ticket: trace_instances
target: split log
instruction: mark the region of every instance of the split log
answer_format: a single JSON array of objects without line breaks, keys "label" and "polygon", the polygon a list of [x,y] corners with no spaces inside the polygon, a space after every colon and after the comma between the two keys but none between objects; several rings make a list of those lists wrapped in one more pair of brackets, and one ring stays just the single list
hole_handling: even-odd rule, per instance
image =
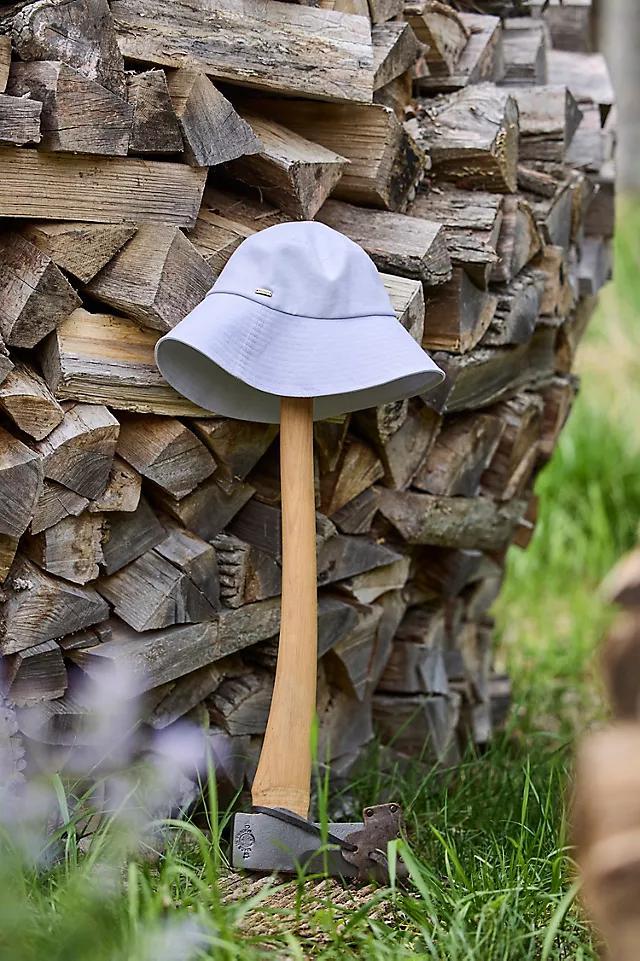
[{"label": "split log", "polygon": [[383,476],[383,466],[373,450],[366,444],[354,438],[348,438],[342,449],[340,457],[334,470],[323,474],[320,479],[320,511],[329,516],[339,510]]},{"label": "split log", "polygon": [[322,145],[351,162],[333,193],[334,198],[392,210],[403,210],[410,200],[427,167],[427,158],[390,109],[379,105],[339,104],[326,104],[301,100],[253,100],[249,101],[252,110],[271,118],[311,141]]},{"label": "split log", "polygon": [[431,546],[420,548],[415,552],[411,578],[413,590],[418,596],[416,603],[422,603],[440,598],[451,599],[458,597],[467,585],[481,577],[483,554],[476,549],[455,549]]},{"label": "split log", "polygon": [[491,271],[497,260],[497,246],[502,223],[504,197],[500,194],[477,191],[466,191],[451,187],[428,192],[420,191],[408,211],[409,215],[444,224],[448,248],[453,265],[463,267],[478,286],[487,288]]},{"label": "split log", "polygon": [[53,223],[44,221],[26,224],[20,231],[26,238],[53,261],[56,266],[70,274],[83,283],[88,283],[118,252],[136,232],[136,226],[128,224],[118,225],[69,222]]},{"label": "split log", "polygon": [[548,40],[546,26],[543,22],[524,17],[512,17],[503,19],[503,44],[504,72],[503,83],[511,85],[547,84],[547,54]]},{"label": "split log", "polygon": [[[162,730],[181,718],[208,698],[228,675],[227,658],[220,661],[206,665],[169,683],[170,688],[163,697],[144,718],[145,722],[157,730]],[[219,760],[215,759],[216,781],[220,780]]]},{"label": "split log", "polygon": [[16,538],[21,536],[28,526],[42,490],[43,480],[43,469],[41,457],[0,426],[0,535]]},{"label": "split log", "polygon": [[495,295],[477,287],[461,267],[454,267],[450,281],[436,288],[431,288],[426,292],[425,315],[425,330],[422,343],[426,350],[444,350],[456,353],[465,353],[473,348],[483,337],[493,319],[497,305],[497,299]]},{"label": "split log", "polygon": [[317,460],[320,478],[324,473],[334,471],[337,467],[346,438],[352,415],[347,414],[328,420],[314,421],[314,456]]},{"label": "split log", "polygon": [[170,96],[164,71],[160,69],[153,69],[140,73],[127,75],[127,99],[133,110],[133,115],[129,151],[134,154],[177,154],[183,152],[183,142],[178,122]]},{"label": "split log", "polygon": [[256,491],[250,484],[239,481],[224,487],[213,477],[201,484],[190,494],[179,500],[162,491],[154,491],[154,499],[164,511],[175,520],[204,539],[209,540],[222,531],[253,495]]},{"label": "split log", "polygon": [[166,536],[165,530],[146,500],[141,496],[135,511],[109,513],[104,519],[103,566],[107,575],[113,574],[159,544]]},{"label": "split log", "polygon": [[209,208],[213,196],[212,192],[208,190],[199,213],[195,226],[189,233],[189,239],[209,266],[217,278],[230,257],[241,243],[255,232],[253,228],[226,216],[222,216],[214,210]]},{"label": "split log", "polygon": [[366,19],[339,12],[269,0],[266,4],[249,3],[240,10],[229,0],[208,0],[196,9],[184,0],[116,0],[112,6],[121,52],[129,59],[166,66],[196,68],[213,77],[290,96],[301,95],[321,99],[367,102],[371,100],[373,78],[370,27]]},{"label": "split log", "polygon": [[456,733],[460,710],[460,699],[458,693],[452,692],[449,697],[421,695],[399,698],[393,695],[376,694],[373,699],[373,717],[375,731],[384,743],[388,743],[395,752],[411,757],[413,761],[432,764],[436,761],[448,765],[459,762],[460,757],[456,739]]},{"label": "split log", "polygon": [[29,95],[33,101],[42,103],[40,128],[42,149],[49,151],[92,154],[107,156],[126,156],[129,146],[134,109],[121,97],[60,60],[38,62],[13,63],[7,88],[8,92],[18,97]]},{"label": "split log", "polygon": [[424,464],[413,479],[413,486],[433,495],[473,497],[479,493],[481,476],[493,458],[504,430],[504,422],[496,415],[479,413],[446,420]]},{"label": "split log", "polygon": [[235,480],[244,480],[270,446],[276,436],[278,429],[277,425],[267,424],[259,424],[222,417],[196,419],[191,422],[190,427],[211,452],[217,464],[216,477],[217,483],[232,486]]},{"label": "split log", "polygon": [[115,451],[120,427],[115,417],[102,405],[70,404],[65,410],[64,418],[46,437],[34,444],[34,448],[42,458],[44,476],[89,499],[99,496],[107,485]]},{"label": "split log", "polygon": [[560,50],[567,50],[586,53],[593,52],[595,48],[594,11],[592,7],[592,0],[552,0],[548,3],[538,0],[533,0],[530,4],[532,16],[542,17],[549,30],[553,47]]},{"label": "split log", "polygon": [[536,272],[544,278],[544,287],[540,309],[540,314],[546,317],[564,317],[569,311],[571,304],[572,296],[569,287],[569,273],[565,251],[559,246],[545,245],[540,253],[534,260],[532,265]]},{"label": "split log", "polygon": [[493,411],[503,425],[500,441],[491,462],[482,477],[482,491],[499,500],[509,500],[513,497],[520,494],[523,483],[527,481],[534,467],[538,453],[538,445],[542,422],[543,404],[541,399],[537,394],[523,393],[496,407]]},{"label": "split log", "polygon": [[519,142],[519,161],[531,160],[563,162],[568,149],[580,124],[582,113],[570,91],[565,86],[533,86],[511,91],[518,104],[520,137]]},{"label": "split log", "polygon": [[592,237],[588,236],[583,239],[580,251],[580,257],[577,267],[577,273],[580,296],[593,297],[612,278],[612,251],[610,242],[600,237]]},{"label": "split log", "polygon": [[16,555],[20,540],[19,538],[4,534],[0,534],[0,584],[3,584],[8,575]]},{"label": "split log", "polygon": [[[411,409],[402,425],[387,438],[379,437],[373,439],[384,469],[384,485],[397,490],[403,490],[411,484],[418,470],[432,448],[440,429],[441,417],[427,408],[416,405]],[[358,418],[357,422],[361,429],[366,429],[366,423]]]},{"label": "split log", "polygon": [[28,539],[25,545],[26,556],[47,572],[77,584],[83,585],[95,579],[99,573],[99,564],[103,562],[102,544],[103,524],[101,515],[85,513],[76,516],[70,516]]},{"label": "split log", "polygon": [[118,616],[137,631],[145,631],[185,623],[196,623],[213,619],[220,608],[218,574],[215,549],[192,533],[178,529],[170,529],[166,537],[153,548],[115,573],[100,579],[97,585],[98,592],[110,602]]},{"label": "split log", "polygon": [[365,605],[372,604],[389,592],[401,591],[406,584],[409,575],[410,561],[408,557],[404,556],[389,564],[354,576],[341,581],[338,585],[341,593],[346,594],[361,604]]},{"label": "split log", "polygon": [[429,285],[443,283],[451,277],[450,260],[446,244],[444,227],[439,223],[398,213],[368,209],[330,200],[320,210],[317,219],[344,234],[364,248],[380,270],[420,280]]},{"label": "split log", "polygon": [[379,690],[386,693],[409,694],[421,693],[446,696],[450,693],[444,656],[447,637],[444,608],[440,607],[419,607],[409,611],[401,623],[396,634],[390,658],[380,681]]},{"label": "split log", "polygon": [[523,270],[507,285],[494,288],[497,302],[493,318],[482,339],[482,346],[501,346],[526,343],[530,340],[541,312],[545,283],[545,276],[541,270]]},{"label": "split log", "polygon": [[432,73],[419,77],[418,86],[419,91],[431,94],[439,92],[448,93],[485,81],[499,82],[504,74],[504,64],[502,44],[502,28],[500,18],[481,14],[460,12],[459,16],[464,27],[469,33],[468,40],[457,61],[453,72],[449,74]]},{"label": "split log", "polygon": [[323,663],[329,679],[361,702],[366,696],[369,680],[368,671],[372,656],[383,608],[375,605],[360,604],[355,607],[357,620],[355,625],[342,639],[335,643],[326,656]]},{"label": "split log", "polygon": [[517,103],[509,92],[488,84],[479,84],[437,100],[419,101],[418,119],[408,124],[411,133],[430,156],[434,175],[439,179],[452,182],[462,188],[475,188],[513,193],[517,188],[518,140],[519,136]]},{"label": "split log", "polygon": [[554,49],[549,51],[548,58],[549,83],[564,85],[569,89],[577,102],[590,101],[595,103],[599,106],[603,120],[614,103],[615,96],[605,59],[601,53],[585,54]]},{"label": "split log", "polygon": [[368,0],[368,7],[372,23],[377,24],[396,19],[402,15],[403,5],[403,0]]},{"label": "split log", "polygon": [[431,75],[449,75],[455,72],[459,59],[469,40],[470,32],[460,15],[453,9],[443,3],[426,0],[407,0],[404,5],[404,16],[412,28],[419,41],[426,45],[425,60]]},{"label": "split log", "polygon": [[50,258],[18,233],[9,233],[0,238],[0,333],[9,346],[32,348],[60,324],[81,302],[77,294]]},{"label": "split log", "polygon": [[171,329],[202,301],[212,286],[215,278],[212,271],[191,243],[177,227],[154,227],[140,226],[135,235],[91,281],[86,289],[91,296],[146,326],[163,331]]},{"label": "split log", "polygon": [[116,454],[113,461],[107,485],[102,493],[92,500],[88,507],[89,511],[93,513],[108,512],[121,512],[130,513],[135,511],[139,505],[141,493],[141,478],[137,471]]},{"label": "split log", "polygon": [[67,517],[76,517],[89,507],[89,499],[82,496],[52,480],[45,479],[42,486],[42,492],[34,507],[29,530],[33,534],[37,534],[53,526]]},{"label": "split log", "polygon": [[125,95],[125,80],[123,60],[119,51],[112,18],[107,0],[68,0],[62,3],[51,0],[29,3],[17,14],[13,22],[13,43],[20,58],[25,61],[44,61],[59,60],[78,70],[90,79],[100,84],[122,99]]},{"label": "split log", "polygon": [[273,556],[246,542],[232,535],[221,533],[211,539],[217,555],[220,574],[220,589],[223,600],[227,606],[235,608],[278,595],[281,589],[281,571],[278,563]]},{"label": "split log", "polygon": [[173,418],[145,416],[129,416],[121,421],[117,450],[119,455],[141,474],[162,490],[179,499],[190,493],[216,470],[216,463],[211,454],[194,433],[177,420]]},{"label": "split log", "polygon": [[582,102],[579,107],[581,118],[566,152],[565,160],[570,165],[587,171],[594,174],[598,174],[606,159],[607,139],[602,123],[600,109],[597,104],[590,102]]},{"label": "split log", "polygon": [[334,514],[332,519],[339,531],[345,534],[364,534],[370,531],[378,507],[379,493],[375,488],[369,488]]},{"label": "split log", "polygon": [[473,548],[491,551],[498,551],[506,547],[525,509],[525,504],[518,500],[505,504],[497,504],[487,498],[460,498],[409,492],[400,492],[385,490],[380,497],[380,512],[392,524],[407,543],[459,548]]},{"label": "split log", "polygon": [[11,62],[11,37],[2,33],[0,36],[0,94],[6,90],[6,84],[8,79]]},{"label": "split log", "polygon": [[497,245],[498,260],[491,270],[491,281],[499,283],[508,282],[515,278],[543,247],[543,240],[530,204],[520,196],[506,196],[503,205],[503,219]]},{"label": "split log", "polygon": [[[0,217],[15,217],[64,221],[68,219],[70,206],[77,220],[102,223],[150,223],[190,227],[195,223],[206,179],[206,171],[185,165],[131,158],[94,158],[87,156],[68,157],[29,149],[0,148],[0,164],[4,175],[0,183]],[[37,191],[32,190],[34,182],[40,185]]]},{"label": "split log", "polygon": [[409,400],[405,399],[354,413],[352,418],[355,431],[367,439],[378,449],[388,441],[405,423],[409,414]]},{"label": "split log", "polygon": [[7,146],[11,145],[20,146],[31,143],[41,143],[41,119],[42,104],[37,101],[24,96],[18,91],[11,95],[0,93],[0,145]]},{"label": "split log", "polygon": [[374,103],[384,106],[392,110],[401,123],[405,120],[407,110],[410,106],[413,98],[413,83],[415,70],[413,66],[402,74],[380,88],[374,92]]},{"label": "split log", "polygon": [[43,344],[39,353],[45,381],[59,400],[70,399],[93,404],[108,403],[113,409],[170,416],[204,416],[207,412],[185,399],[166,383],[155,364],[154,349],[158,334],[150,330],[144,330],[130,320],[106,314],[92,314],[81,308],[73,312]]},{"label": "split log", "polygon": [[264,733],[273,690],[273,675],[268,671],[252,668],[250,673],[246,666],[237,668],[238,676],[225,679],[208,700],[207,704],[211,721],[233,736],[260,735]]},{"label": "split log", "polygon": [[12,703],[22,707],[62,697],[67,689],[67,673],[60,647],[55,641],[50,640],[26,650],[13,654],[6,658],[6,679],[8,686],[7,696]]},{"label": "split log", "polygon": [[0,408],[20,430],[36,440],[40,440],[47,436],[62,420],[64,415],[63,409],[53,396],[43,379],[28,364],[18,363],[7,375],[0,385]]},{"label": "split log", "polygon": [[420,45],[412,28],[407,22],[396,21],[377,25],[372,28],[373,60],[373,68],[374,72],[373,83],[374,92],[378,90],[404,73],[414,65],[420,50]]},{"label": "split log", "polygon": [[230,103],[202,71],[184,68],[168,72],[167,79],[168,92],[184,143],[185,160],[193,166],[211,166],[233,160],[244,155],[258,153],[261,145],[248,123],[241,118]]},{"label": "split log", "polygon": [[544,404],[539,445],[539,456],[544,460],[550,459],[561,431],[568,417],[578,390],[577,380],[573,377],[555,377],[548,386],[544,388],[541,395]]},{"label": "split log", "polygon": [[228,164],[226,169],[232,177],[256,187],[262,191],[269,200],[296,219],[312,219],[338,183],[348,164],[346,158],[325,147],[302,136],[274,121],[243,111],[244,116],[259,139],[258,147]]},{"label": "split log", "polygon": [[12,654],[97,623],[108,617],[108,606],[93,588],[75,585],[48,575],[26,558],[18,556],[3,589],[7,599],[0,610],[0,651],[4,654]]}]

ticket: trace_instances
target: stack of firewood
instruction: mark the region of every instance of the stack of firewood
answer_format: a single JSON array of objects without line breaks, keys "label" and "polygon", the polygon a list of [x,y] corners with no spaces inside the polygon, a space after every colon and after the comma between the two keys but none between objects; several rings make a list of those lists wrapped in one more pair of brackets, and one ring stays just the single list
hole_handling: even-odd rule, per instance
[{"label": "stack of firewood", "polygon": [[280,579],[280,512],[277,428],[216,417],[186,401],[162,380],[153,362],[154,342],[200,302],[231,254],[246,236],[282,220],[317,218],[360,243],[378,266],[400,321],[448,375],[436,394],[316,424],[320,628],[319,751],[345,774],[376,731],[392,755],[455,762],[465,741],[486,742],[508,696],[506,681],[491,674],[491,605],[499,592],[508,545],[526,546],[535,525],[534,477],[551,454],[577,390],[571,364],[599,288],[609,275],[613,211],[614,116],[611,90],[601,56],[591,52],[585,2],[517,4],[518,17],[502,3],[499,17],[427,0],[324,0],[317,7],[267,0],[39,0],[11,4],[0,16],[0,302],[0,564],[3,589],[0,628],[4,691],[28,740],[62,744],[81,740],[87,723],[86,685],[114,663],[135,680],[145,725],[161,729],[186,716],[208,720],[235,784],[251,771],[269,703],[277,644]]}]

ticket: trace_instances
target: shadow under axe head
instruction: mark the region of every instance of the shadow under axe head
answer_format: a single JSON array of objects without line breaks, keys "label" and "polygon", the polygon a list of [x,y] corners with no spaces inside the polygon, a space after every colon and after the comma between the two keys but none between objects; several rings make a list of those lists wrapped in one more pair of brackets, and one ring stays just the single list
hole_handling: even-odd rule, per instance
[{"label": "shadow under axe head", "polygon": [[410,397],[432,390],[445,375],[398,321],[375,265],[361,247],[328,226],[315,222],[290,222],[273,226],[248,237],[234,252],[204,300],[156,345],[156,362],[162,374],[175,389],[202,408],[229,417],[267,423],[279,423],[281,396],[314,398],[314,419],[321,419]]}]

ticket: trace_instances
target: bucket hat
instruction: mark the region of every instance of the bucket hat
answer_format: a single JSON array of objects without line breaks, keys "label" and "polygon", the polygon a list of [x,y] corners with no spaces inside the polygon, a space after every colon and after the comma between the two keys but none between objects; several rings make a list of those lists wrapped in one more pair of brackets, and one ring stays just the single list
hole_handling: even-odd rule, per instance
[{"label": "bucket hat", "polygon": [[314,398],[314,419],[320,419],[409,397],[432,389],[445,375],[398,321],[376,267],[359,245],[322,223],[297,221],[274,225],[245,239],[232,255],[204,300],[156,344],[156,362],[165,379],[191,401],[220,415],[261,422],[278,423],[280,416],[280,396]]}]

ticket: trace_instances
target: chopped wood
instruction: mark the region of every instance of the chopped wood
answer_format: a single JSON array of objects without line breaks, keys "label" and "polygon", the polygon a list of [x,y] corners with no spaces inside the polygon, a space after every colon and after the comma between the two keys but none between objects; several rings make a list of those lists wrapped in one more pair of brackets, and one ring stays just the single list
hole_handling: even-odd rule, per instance
[{"label": "chopped wood", "polygon": [[335,644],[325,658],[324,665],[329,678],[360,701],[364,699],[368,687],[369,677],[368,671],[372,656],[382,612],[381,606],[359,604],[356,608],[357,621],[353,628]]},{"label": "chopped wood", "polygon": [[545,285],[545,276],[541,270],[523,270],[509,284],[494,288],[497,302],[493,318],[482,339],[482,346],[502,346],[527,343],[531,337],[541,312],[542,301]]},{"label": "chopped wood", "polygon": [[159,336],[157,332],[142,329],[133,321],[107,314],[94,314],[80,308],[73,312],[43,344],[39,353],[45,380],[57,399],[99,404],[106,401],[113,409],[173,416],[203,416],[209,413],[179,395],[162,377],[155,363],[154,348]]},{"label": "chopped wood", "polygon": [[[80,155],[71,157],[28,149],[0,148],[0,164],[3,174],[0,184],[0,217],[16,217],[67,221],[70,208],[77,220],[104,223],[146,223],[194,226],[206,179],[206,170],[179,164],[130,158],[98,158]],[[41,185],[38,191],[33,190],[33,183]]]},{"label": "chopped wood", "polygon": [[42,377],[25,363],[17,363],[0,384],[0,408],[20,430],[36,440],[40,440],[47,436],[62,420],[64,415],[63,409],[53,396]]},{"label": "chopped wood", "polygon": [[119,455],[139,472],[144,477],[175,498],[179,499],[190,493],[216,470],[216,463],[211,454],[194,433],[176,419],[163,417],[131,416],[122,419],[117,449]]},{"label": "chopped wood", "polygon": [[590,297],[596,294],[612,278],[612,254],[611,243],[604,238],[587,236],[582,243],[577,270],[580,295]]},{"label": "chopped wood", "polygon": [[42,487],[42,492],[34,507],[29,530],[32,534],[37,534],[55,525],[64,518],[77,516],[89,506],[89,499],[82,496],[54,481],[45,478]]},{"label": "chopped wood", "polygon": [[543,22],[524,17],[514,17],[503,20],[503,44],[504,71],[503,82],[509,85],[523,85],[534,84],[543,85],[547,83],[547,55],[548,39],[546,26]]},{"label": "chopped wood", "polygon": [[484,556],[476,549],[455,549],[431,546],[427,548],[420,548],[415,555],[414,568],[412,572],[413,588],[423,596],[417,603],[442,597],[450,600],[458,596],[465,587],[479,578]]},{"label": "chopped wood", "polygon": [[212,270],[216,278],[220,273],[230,257],[240,244],[255,231],[241,222],[232,220],[208,209],[206,199],[199,213],[194,229],[189,234],[189,239],[193,244]]},{"label": "chopped wood", "polygon": [[[384,482],[386,486],[396,489],[404,489],[411,484],[416,473],[429,453],[440,429],[441,418],[433,411],[421,406],[416,406],[409,411],[401,426],[388,437],[373,438],[384,469]],[[362,427],[362,421],[356,422]]]},{"label": "chopped wood", "polygon": [[415,70],[413,66],[393,80],[377,89],[374,94],[374,103],[384,106],[392,110],[400,122],[405,120],[407,110],[413,100],[413,83]]},{"label": "chopped wood", "polygon": [[281,588],[281,573],[279,564],[273,556],[246,542],[232,535],[222,533],[215,536],[212,540],[217,555],[220,574],[220,591],[225,605],[234,608],[279,595]]},{"label": "chopped wood", "polygon": [[433,173],[437,178],[452,182],[463,188],[475,188],[505,192],[515,192],[517,185],[518,144],[519,132],[517,103],[509,92],[489,84],[479,84],[436,100],[420,101],[418,120],[409,122],[409,129],[431,158]]},{"label": "chopped wood", "polygon": [[396,19],[402,14],[403,6],[403,0],[368,0],[368,5],[372,23],[377,24]]},{"label": "chopped wood", "polygon": [[89,284],[87,289],[91,296],[137,321],[144,326],[164,331],[172,328],[203,300],[215,279],[212,271],[191,243],[177,227],[153,227],[143,224],[135,235]]},{"label": "chopped wood", "polygon": [[260,148],[227,164],[227,171],[233,177],[257,186],[271,202],[296,219],[312,219],[339,181],[348,164],[347,159],[331,150],[302,136],[274,121],[243,111],[244,116],[259,139]]},{"label": "chopped wood", "polygon": [[126,156],[129,146],[134,109],[121,97],[60,60],[42,61],[43,62],[13,63],[7,88],[8,92],[18,97],[28,95],[33,101],[42,103],[40,128],[42,148],[48,151],[77,152],[107,156]]},{"label": "chopped wood", "polygon": [[539,453],[542,460],[547,460],[551,457],[561,431],[568,417],[577,393],[578,386],[576,378],[570,377],[555,377],[548,386],[543,389],[541,394],[544,405],[541,432],[539,443]]},{"label": "chopped wood", "polygon": [[102,546],[103,526],[101,515],[85,513],[75,516],[66,517],[44,531],[29,538],[25,546],[25,554],[40,567],[52,574],[77,584],[83,585],[95,579],[99,573],[99,565],[103,560]]},{"label": "chopped wood", "polygon": [[8,79],[11,62],[11,37],[2,33],[0,36],[0,94],[6,90],[6,84]]},{"label": "chopped wood", "polygon": [[370,102],[373,78],[370,26],[367,19],[336,11],[302,6],[270,0],[262,4],[248,2],[241,10],[230,0],[206,0],[196,8],[185,0],[115,0],[112,6],[121,51],[126,58],[165,66],[198,68],[212,77],[291,96],[302,95],[319,99]]},{"label": "chopped wood", "polygon": [[422,344],[426,350],[445,350],[456,353],[465,353],[473,348],[482,338],[492,321],[496,310],[497,299],[494,294],[478,288],[461,267],[454,267],[450,281],[436,288],[429,288],[426,293],[425,316],[425,327]]},{"label": "chopped wood", "polygon": [[107,0],[65,0],[64,4],[55,0],[41,0],[23,6],[13,21],[13,43],[20,58],[25,61],[44,61],[59,60],[80,71],[118,96],[125,98],[125,80],[123,60],[119,51],[112,18]]},{"label": "chopped wood", "polygon": [[373,26],[372,31],[374,79],[372,84],[375,92],[405,72],[414,65],[420,50],[420,45],[412,28],[407,22],[395,21]]},{"label": "chopped wood", "polygon": [[417,88],[424,93],[451,92],[484,81],[499,82],[504,73],[504,64],[502,44],[503,33],[500,18],[481,14],[460,12],[460,20],[469,34],[469,38],[456,63],[453,74],[431,73],[420,77]]},{"label": "chopped wood", "polygon": [[32,100],[27,96],[23,96],[21,91],[10,91],[13,95],[0,93],[0,144],[4,146],[11,145],[21,146],[30,143],[39,143],[41,139],[41,127],[40,120],[42,108],[42,104],[36,100]]},{"label": "chopped wood", "polygon": [[33,445],[42,458],[44,476],[89,499],[99,496],[104,490],[108,482],[120,428],[117,419],[103,406],[76,403],[69,405],[65,410],[64,419],[45,437]]},{"label": "chopped wood", "polygon": [[411,26],[418,39],[426,46],[425,59],[431,75],[448,75],[453,73],[470,36],[470,31],[457,11],[442,3],[429,0],[406,0],[404,7],[404,16]]},{"label": "chopped wood", "polygon": [[333,151],[351,162],[333,193],[334,197],[360,204],[402,211],[410,200],[427,167],[427,157],[389,108],[375,104],[326,104],[301,100],[255,100],[250,101],[252,109],[272,118],[298,134]]},{"label": "chopped wood", "polygon": [[0,610],[0,651],[4,654],[12,654],[97,623],[108,617],[108,606],[93,588],[72,584],[47,574],[23,556],[18,556],[3,589],[7,599]]},{"label": "chopped wood", "polygon": [[410,217],[400,213],[373,210],[355,206],[330,199],[320,210],[317,219],[339,231],[364,248],[379,269],[404,276],[418,279],[429,285],[444,283],[451,275],[450,257],[447,250],[445,232],[442,224],[414,216]]},{"label": "chopped wood", "polygon": [[380,511],[408,543],[460,548],[473,548],[494,551],[505,548],[527,506],[522,501],[516,500],[506,504],[498,504],[485,497],[467,498],[385,490],[380,497]]},{"label": "chopped wood", "polygon": [[502,223],[497,245],[498,260],[491,270],[491,281],[496,282],[507,282],[516,277],[543,247],[543,239],[530,204],[520,196],[508,196],[504,198]]},{"label": "chopped wood", "polygon": [[104,517],[103,565],[107,575],[113,574],[160,543],[167,536],[164,528],[144,497],[141,497],[134,512],[113,512]]},{"label": "chopped wood", "polygon": [[[155,729],[163,729],[182,717],[212,694],[228,674],[228,659],[223,660],[206,665],[170,682],[170,689],[145,717],[145,721]],[[219,779],[219,759],[215,758],[216,778]]]},{"label": "chopped wood", "polygon": [[515,89],[511,92],[518,103],[520,136],[519,143],[519,161],[536,160],[562,162],[582,119],[582,112],[570,90],[564,86],[543,85]]},{"label": "chopped wood", "polygon": [[168,91],[184,144],[185,159],[193,166],[211,166],[233,160],[244,155],[258,153],[262,146],[248,123],[239,116],[231,104],[202,71],[183,68],[168,73],[167,78]]},{"label": "chopped wood", "polygon": [[22,236],[14,232],[0,237],[0,333],[9,346],[33,348],[69,315],[81,302],[77,294],[50,258]]},{"label": "chopped wood", "polygon": [[528,480],[537,458],[539,440],[542,423],[543,404],[541,399],[537,394],[523,393],[507,401],[492,410],[499,418],[504,427],[489,466],[482,476],[482,488],[485,493],[499,500],[507,500],[519,493],[523,482]]},{"label": "chopped wood", "polygon": [[250,484],[239,481],[222,487],[213,476],[201,484],[190,494],[180,499],[175,498],[162,491],[154,492],[154,498],[166,513],[205,540],[209,540],[222,531],[253,495],[256,491]]},{"label": "chopped wood", "polygon": [[132,512],[136,510],[140,501],[141,489],[141,478],[137,471],[116,454],[113,461],[107,485],[100,495],[92,500],[88,508],[91,513],[106,512]]},{"label": "chopped wood", "polygon": [[371,604],[390,591],[398,591],[403,589],[407,581],[409,573],[410,561],[408,557],[402,557],[392,563],[341,581],[339,586],[341,593],[346,593],[355,600],[362,604]]},{"label": "chopped wood", "polygon": [[424,464],[413,479],[413,486],[426,493],[448,496],[474,497],[479,493],[481,476],[493,458],[504,430],[504,423],[499,417],[489,414],[473,414],[447,419],[436,439]]},{"label": "chopped wood", "polygon": [[349,438],[343,447],[337,465],[333,471],[325,473],[320,479],[320,510],[329,516],[340,509],[382,477],[384,472],[382,464],[372,449],[366,444],[354,438]]},{"label": "chopped wood", "polygon": [[272,443],[277,433],[277,425],[267,424],[259,424],[222,417],[193,420],[190,425],[195,434],[203,441],[213,455],[217,464],[216,479],[218,483],[232,485],[234,480],[244,480]]},{"label": "chopped wood", "polygon": [[57,266],[82,282],[87,283],[104,267],[136,232],[135,224],[99,224],[68,222],[55,223],[43,221],[26,224],[20,232],[53,261]]},{"label": "chopped wood", "polygon": [[0,584],[4,583],[14,561],[19,544],[19,538],[4,534],[0,534]]},{"label": "chopped wood", "polygon": [[579,104],[586,100],[597,103],[604,118],[616,99],[605,59],[601,53],[590,54],[553,49],[548,52],[549,83],[565,85]]},{"label": "chopped wood", "polygon": [[0,426],[0,535],[12,537],[20,537],[28,526],[42,490],[43,478],[43,466],[40,456]]},{"label": "chopped wood", "polygon": [[533,262],[533,266],[544,279],[544,287],[540,311],[542,315],[551,317],[558,316],[564,317],[568,310],[568,290],[569,274],[565,251],[559,246],[546,245]]},{"label": "chopped wood", "polygon": [[364,534],[370,531],[374,517],[377,512],[379,495],[378,491],[373,488],[369,488],[334,514],[332,519],[339,531],[346,534]]},{"label": "chopped wood", "polygon": [[100,579],[97,586],[99,591],[112,605],[116,614],[137,631],[144,631],[185,623],[196,623],[213,619],[220,606],[217,562],[215,548],[192,533],[178,529],[171,529],[166,537],[153,548],[113,574]]},{"label": "chopped wood", "polygon": [[8,685],[7,696],[13,704],[22,707],[62,697],[67,689],[68,680],[61,649],[55,641],[51,640],[7,657],[6,678]]},{"label": "chopped wood", "polygon": [[444,608],[436,606],[425,606],[410,610],[399,625],[390,657],[380,681],[379,690],[391,693],[427,693],[448,696],[449,688],[444,653],[447,637]]},{"label": "chopped wood", "polygon": [[373,699],[373,710],[374,728],[383,742],[389,742],[395,752],[411,757],[413,762],[440,762],[446,765],[458,763],[460,757],[456,737],[456,730],[459,718],[460,696],[452,692],[449,697],[425,695],[413,695],[401,698],[394,695],[376,694]]},{"label": "chopped wood", "polygon": [[133,115],[129,147],[130,153],[141,155],[152,154],[175,154],[183,152],[183,141],[179,125],[169,93],[165,72],[160,69],[152,69],[136,74],[128,74],[127,79],[127,99],[133,110]]},{"label": "chopped wood", "polygon": [[273,688],[273,675],[269,672],[253,668],[250,672],[245,665],[241,675],[224,680],[208,701],[209,714],[212,722],[220,726],[234,737],[253,734],[263,734],[266,727],[267,719]]},{"label": "chopped wood", "polygon": [[586,170],[591,173],[598,174],[605,162],[607,146],[607,137],[602,125],[602,121],[600,109],[597,104],[590,102],[581,102],[578,108],[582,115],[566,152],[565,159],[571,166]]}]

